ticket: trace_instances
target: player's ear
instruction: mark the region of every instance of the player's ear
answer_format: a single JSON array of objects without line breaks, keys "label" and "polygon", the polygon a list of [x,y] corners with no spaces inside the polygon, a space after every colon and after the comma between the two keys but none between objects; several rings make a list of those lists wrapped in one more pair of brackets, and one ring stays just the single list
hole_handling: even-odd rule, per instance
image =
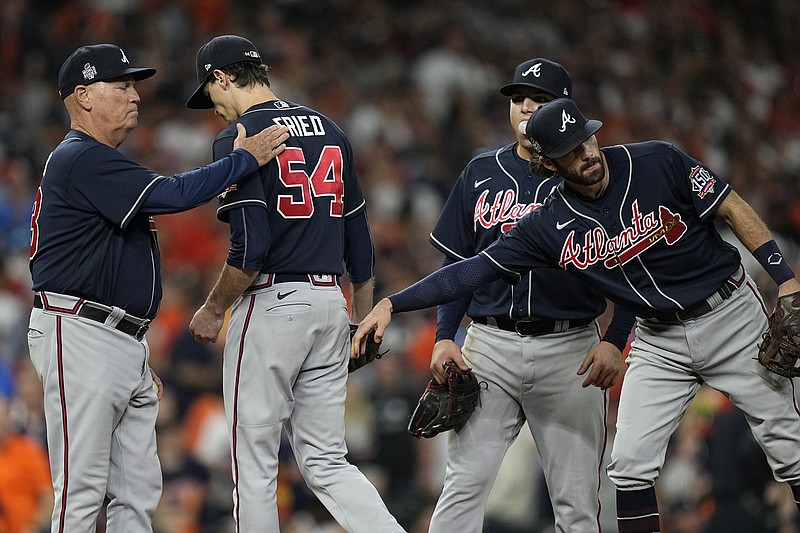
[{"label": "player's ear", "polygon": [[539,160],[540,164],[549,170],[557,173],[557,169],[555,165],[552,160],[544,156],[539,155]]},{"label": "player's ear", "polygon": [[73,95],[75,102],[80,106],[87,110],[91,108],[91,104],[90,93],[89,87],[84,85],[78,85],[74,90]]},{"label": "player's ear", "polygon": [[224,72],[218,69],[213,70],[214,83],[220,84],[224,86],[226,83],[228,79]]}]

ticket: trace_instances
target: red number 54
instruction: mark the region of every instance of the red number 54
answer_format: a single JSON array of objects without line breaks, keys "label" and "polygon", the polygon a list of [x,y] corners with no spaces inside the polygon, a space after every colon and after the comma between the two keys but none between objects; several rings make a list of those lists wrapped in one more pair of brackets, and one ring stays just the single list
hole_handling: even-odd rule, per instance
[{"label": "red number 54", "polygon": [[331,197],[330,212],[330,217],[341,217],[343,213],[343,207],[344,187],[342,174],[343,170],[343,158],[340,146],[325,146],[315,167],[310,176],[300,166],[305,167],[305,156],[303,150],[297,147],[288,147],[277,157],[280,170],[280,180],[286,187],[295,188],[299,191],[299,200],[296,195],[278,195],[277,211],[286,219],[309,218],[313,215],[315,208],[313,198],[326,196]]}]

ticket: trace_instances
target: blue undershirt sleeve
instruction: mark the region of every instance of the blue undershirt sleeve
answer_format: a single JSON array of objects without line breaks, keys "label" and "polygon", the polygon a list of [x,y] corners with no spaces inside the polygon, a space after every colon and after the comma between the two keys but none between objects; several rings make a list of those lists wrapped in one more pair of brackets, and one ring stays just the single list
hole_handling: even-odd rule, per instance
[{"label": "blue undershirt sleeve", "polygon": [[[454,340],[459,326],[472,300],[472,293],[462,297],[457,300],[440,305],[437,310],[437,322],[436,341],[445,340]],[[445,267],[458,261],[446,255],[441,266]]]},{"label": "blue undershirt sleeve", "polygon": [[258,162],[248,151],[237,149],[214,163],[191,171],[158,179],[142,205],[141,211],[150,214],[163,214],[179,212],[207,203],[231,185],[245,176],[258,170]]},{"label": "blue undershirt sleeve", "polygon": [[611,322],[607,328],[602,340],[610,343],[616,346],[622,352],[627,344],[627,342],[636,319],[632,313],[616,304]]},{"label": "blue undershirt sleeve", "polygon": [[361,283],[372,278],[374,274],[374,250],[367,219],[366,210],[353,217],[345,219],[345,253],[344,257],[350,281],[354,283]]},{"label": "blue undershirt sleeve", "polygon": [[428,308],[452,301],[471,294],[477,288],[502,278],[502,274],[493,268],[483,256],[479,255],[468,259],[460,261],[436,271],[403,290],[388,297],[392,304],[394,313],[404,312]]}]

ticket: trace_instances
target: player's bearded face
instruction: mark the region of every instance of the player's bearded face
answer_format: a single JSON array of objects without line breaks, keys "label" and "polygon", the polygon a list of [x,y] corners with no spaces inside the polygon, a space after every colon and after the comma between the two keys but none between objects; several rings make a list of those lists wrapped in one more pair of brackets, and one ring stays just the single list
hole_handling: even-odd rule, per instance
[{"label": "player's bearded face", "polygon": [[594,185],[601,182],[605,177],[605,169],[597,143],[593,136],[570,153],[563,157],[552,161],[558,172],[565,180],[579,185],[588,186]]},{"label": "player's bearded face", "polygon": [[560,175],[566,180],[573,183],[581,185],[593,185],[602,181],[605,176],[605,170],[600,156],[596,156],[586,160],[580,160],[576,163],[567,167],[556,161],[554,163]]}]

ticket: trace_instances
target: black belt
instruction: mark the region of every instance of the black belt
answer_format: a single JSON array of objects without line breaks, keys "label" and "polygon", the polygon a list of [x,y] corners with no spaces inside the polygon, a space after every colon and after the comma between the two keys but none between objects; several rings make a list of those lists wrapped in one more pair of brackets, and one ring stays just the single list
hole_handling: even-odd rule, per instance
[{"label": "black belt", "polygon": [[337,285],[337,276],[332,274],[285,273],[261,273],[256,278],[251,286],[244,291],[244,295],[268,288],[278,283],[299,282],[309,283],[315,286],[331,287]]},{"label": "black belt", "polygon": [[697,304],[686,309],[674,311],[652,317],[652,319],[662,323],[673,324],[682,322],[698,318],[709,312],[721,303],[731,297],[738,287],[732,281],[728,281],[710,296]]},{"label": "black belt", "polygon": [[[141,341],[149,327],[149,321],[141,322],[142,319],[135,319],[125,315],[113,328],[127,334],[139,341]],[[76,315],[78,316],[102,323],[106,321],[111,312],[93,305],[89,302],[85,302],[79,306]],[[34,295],[33,307],[41,309],[44,308],[42,300],[39,294]]]},{"label": "black belt", "polygon": [[552,333],[562,332],[571,329],[585,326],[591,323],[593,319],[569,320],[541,320],[537,321],[521,320],[516,320],[503,317],[474,317],[473,321],[480,324],[492,326],[505,331],[516,332],[519,336],[534,337]]},{"label": "black belt", "polygon": [[273,284],[277,283],[298,282],[310,282],[309,274],[289,273],[276,273],[278,274],[273,274],[272,281]]}]

